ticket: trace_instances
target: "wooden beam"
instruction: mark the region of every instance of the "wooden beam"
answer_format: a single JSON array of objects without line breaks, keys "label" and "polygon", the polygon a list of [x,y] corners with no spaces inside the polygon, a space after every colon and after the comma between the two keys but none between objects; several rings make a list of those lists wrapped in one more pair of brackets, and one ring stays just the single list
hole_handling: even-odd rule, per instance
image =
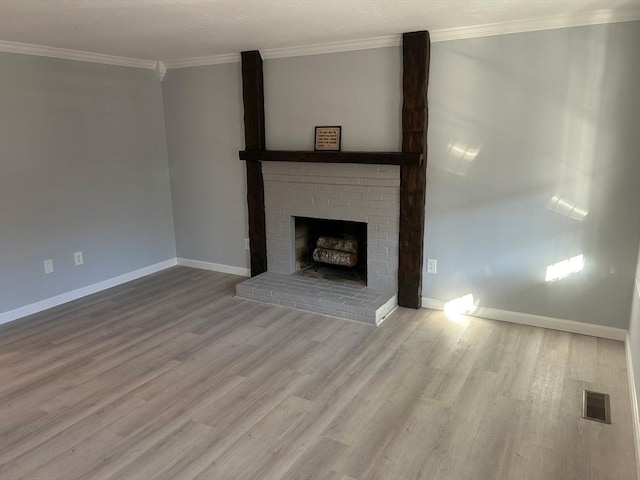
[{"label": "wooden beam", "polygon": [[238,152],[240,160],[255,161],[305,162],[328,163],[374,164],[396,165],[409,164],[414,165],[418,165],[422,163],[422,154],[405,153],[397,152],[343,152],[311,151],[276,151],[268,150],[260,151],[247,150]]},{"label": "wooden beam", "polygon": [[[265,150],[265,119],[263,73],[263,63],[259,50],[245,52],[241,53],[242,65],[243,97],[244,111],[245,143],[247,150],[257,151]],[[247,174],[247,195],[249,230],[251,275],[254,276],[267,271],[266,227],[265,222],[264,187],[262,168],[260,161],[251,160],[246,162]]]},{"label": "wooden beam", "polygon": [[420,308],[421,304],[426,186],[428,108],[427,96],[430,56],[430,40],[428,31],[407,33],[403,34],[403,68],[402,153],[423,154],[424,160],[421,165],[401,165],[399,255],[398,288],[398,302],[401,307]]}]

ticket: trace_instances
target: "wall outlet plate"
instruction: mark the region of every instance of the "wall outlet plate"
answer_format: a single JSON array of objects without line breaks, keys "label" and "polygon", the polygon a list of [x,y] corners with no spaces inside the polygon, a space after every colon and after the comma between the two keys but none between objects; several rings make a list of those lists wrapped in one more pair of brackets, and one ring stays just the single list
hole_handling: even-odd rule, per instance
[{"label": "wall outlet plate", "polygon": [[437,272],[437,259],[428,259],[427,264],[427,273],[436,274]]},{"label": "wall outlet plate", "polygon": [[46,259],[48,260],[44,260],[44,270],[45,274],[48,274],[54,272],[52,259]]},{"label": "wall outlet plate", "polygon": [[75,265],[77,266],[83,264],[83,253],[80,251],[74,253],[74,257]]}]

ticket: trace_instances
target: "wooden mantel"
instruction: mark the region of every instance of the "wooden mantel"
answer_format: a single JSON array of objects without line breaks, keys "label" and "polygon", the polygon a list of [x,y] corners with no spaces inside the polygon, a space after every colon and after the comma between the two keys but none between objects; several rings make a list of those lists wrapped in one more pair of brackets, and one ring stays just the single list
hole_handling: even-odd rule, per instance
[{"label": "wooden mantel", "polygon": [[426,186],[428,107],[427,95],[430,57],[430,40],[428,31],[403,33],[403,69],[402,152],[328,152],[306,151],[271,151],[266,149],[265,140],[264,89],[263,82],[262,59],[258,51],[242,52],[243,95],[246,149],[239,152],[239,158],[247,163],[247,195],[249,215],[249,232],[251,256],[251,276],[267,271],[266,238],[263,176],[261,162],[266,161],[376,164],[400,165],[400,215],[398,283],[398,304],[403,307],[420,308],[421,302]]},{"label": "wooden mantel", "polygon": [[421,165],[423,161],[423,155],[419,153],[385,152],[354,152],[332,151],[297,151],[283,150],[279,151],[267,150],[246,150],[238,152],[240,160],[257,161],[302,162],[325,163],[379,164],[388,165]]}]

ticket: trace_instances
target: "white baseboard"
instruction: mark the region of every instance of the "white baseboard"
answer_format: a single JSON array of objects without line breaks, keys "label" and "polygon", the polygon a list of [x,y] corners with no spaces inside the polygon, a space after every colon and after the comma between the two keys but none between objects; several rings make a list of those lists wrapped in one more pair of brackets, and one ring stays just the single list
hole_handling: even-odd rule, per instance
[{"label": "white baseboard", "polygon": [[241,276],[250,277],[250,269],[246,268],[208,262],[188,259],[179,257],[177,260],[177,265],[219,272],[237,275]]},{"label": "white baseboard", "polygon": [[67,292],[12,310],[0,314],[0,324],[10,322],[45,310],[101,291],[142,277],[165,269],[176,265],[176,258],[172,258],[164,261],[96,283]]},{"label": "white baseboard", "polygon": [[6,323],[43,311],[48,309],[107,289],[142,277],[165,269],[177,265],[185,266],[250,277],[250,269],[181,258],[173,258],[165,261],[130,272],[96,283],[71,291],[67,292],[12,310],[6,312],[0,313],[0,325]]},{"label": "white baseboard", "polygon": [[626,362],[628,378],[628,384],[630,392],[632,419],[635,445],[636,469],[637,478],[640,480],[640,415],[638,399],[635,381],[633,360],[631,354],[630,338],[628,332],[625,339],[625,344]]},{"label": "white baseboard", "polygon": [[[623,329],[593,324],[524,313],[502,310],[485,307],[478,307],[470,316],[550,329],[604,338],[622,341],[624,342],[627,330]],[[439,310],[444,310],[445,301],[424,297],[422,297],[422,307]]]}]

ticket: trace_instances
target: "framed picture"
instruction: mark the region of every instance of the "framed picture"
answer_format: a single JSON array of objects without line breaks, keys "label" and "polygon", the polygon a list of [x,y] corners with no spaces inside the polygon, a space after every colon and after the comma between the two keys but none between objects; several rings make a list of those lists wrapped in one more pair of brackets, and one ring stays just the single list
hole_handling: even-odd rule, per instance
[{"label": "framed picture", "polygon": [[315,126],[315,142],[314,151],[340,151],[341,145],[341,126]]}]

